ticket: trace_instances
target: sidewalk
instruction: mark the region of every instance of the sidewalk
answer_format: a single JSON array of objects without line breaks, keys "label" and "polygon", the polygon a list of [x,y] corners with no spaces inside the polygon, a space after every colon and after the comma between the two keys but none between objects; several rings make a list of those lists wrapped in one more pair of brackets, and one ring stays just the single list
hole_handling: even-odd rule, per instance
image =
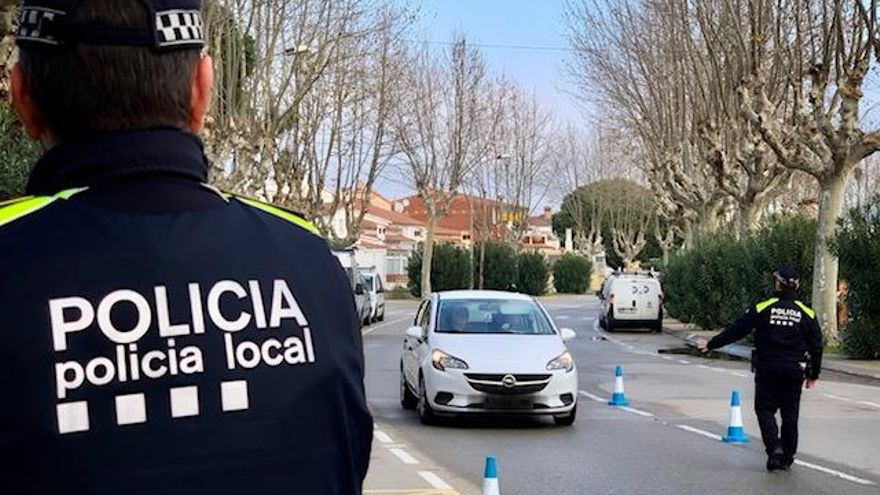
[{"label": "sidewalk", "polygon": [[[871,379],[880,380],[880,361],[860,360],[827,356],[823,358],[822,370],[832,371],[858,377]],[[707,331],[692,324],[686,324],[672,318],[664,318],[664,332],[675,337],[692,344],[699,338],[710,338],[720,332],[716,331]],[[750,358],[752,346],[741,344],[732,344],[717,350],[723,353],[746,360]]]}]

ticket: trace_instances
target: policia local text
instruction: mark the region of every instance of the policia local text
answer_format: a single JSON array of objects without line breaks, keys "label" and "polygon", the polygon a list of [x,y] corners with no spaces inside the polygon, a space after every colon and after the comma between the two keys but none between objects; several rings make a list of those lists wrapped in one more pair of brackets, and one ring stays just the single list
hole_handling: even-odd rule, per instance
[{"label": "policia local text", "polygon": [[[99,356],[84,362],[72,360],[57,362],[55,366],[57,399],[65,399],[68,393],[84,385],[103,386],[115,381],[123,382],[199,373],[204,371],[203,351],[196,345],[178,347],[175,338],[205,334],[206,316],[223,334],[227,369],[250,369],[260,366],[299,365],[315,362],[315,353],[308,323],[285,279],[272,282],[271,304],[267,311],[262,300],[263,288],[257,280],[251,280],[244,284],[231,280],[223,280],[216,283],[205,292],[199,283],[189,283],[186,289],[189,299],[190,321],[173,323],[169,315],[168,290],[165,286],[156,286],[151,294],[153,305],[144,295],[129,289],[112,291],[95,304],[83,297],[66,297],[49,300],[48,304],[54,352],[64,352],[75,345],[77,332],[97,331],[116,345],[114,356]],[[281,338],[271,338],[258,342],[232,337],[237,333],[250,327],[262,330],[280,328],[290,319],[302,330],[302,337],[293,335]],[[133,328],[116,328],[111,317],[114,309],[126,305],[133,307],[137,316]],[[165,348],[142,352],[137,343],[153,328],[165,342]],[[237,299],[236,307],[247,306],[251,311],[240,310],[231,315],[229,310],[221,311],[223,300]]]}]

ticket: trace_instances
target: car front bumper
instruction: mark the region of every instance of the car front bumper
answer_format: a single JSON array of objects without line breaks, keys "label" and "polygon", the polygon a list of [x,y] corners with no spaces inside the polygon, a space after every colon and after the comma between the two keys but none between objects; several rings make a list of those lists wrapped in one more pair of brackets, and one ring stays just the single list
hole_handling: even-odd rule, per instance
[{"label": "car front bumper", "polygon": [[[514,415],[558,415],[570,412],[576,406],[578,385],[576,368],[569,372],[561,370],[527,374],[517,373],[508,373],[512,376],[522,378],[517,382],[525,386],[506,388],[497,378],[507,375],[507,373],[474,373],[469,370],[451,370],[441,371],[431,368],[425,371],[426,388],[429,401],[435,412],[442,414],[464,415],[471,414]],[[546,375],[547,379],[538,379]]]}]

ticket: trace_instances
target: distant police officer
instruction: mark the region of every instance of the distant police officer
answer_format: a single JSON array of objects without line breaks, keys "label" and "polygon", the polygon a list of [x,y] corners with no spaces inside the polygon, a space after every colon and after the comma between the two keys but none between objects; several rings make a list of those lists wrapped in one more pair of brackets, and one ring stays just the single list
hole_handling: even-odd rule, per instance
[{"label": "distant police officer", "polygon": [[[788,266],[774,272],[775,296],[750,308],[720,334],[708,341],[701,339],[697,344],[703,352],[719,348],[744,338],[754,329],[756,385],[755,408],[768,457],[767,470],[788,469],[792,465],[797,448],[799,407],[802,387],[806,377],[806,388],[812,388],[818,379],[820,371],[823,347],[822,336],[814,311],[795,298],[799,285],[798,273]],[[775,415],[778,409],[782,419],[781,440]]]},{"label": "distant police officer", "polygon": [[48,149],[29,177],[28,196],[0,206],[0,490],[1,494],[360,494],[369,459],[372,427],[363,389],[363,353],[352,294],[344,273],[313,225],[296,214],[260,202],[220,192],[206,185],[208,167],[198,134],[203,128],[212,90],[212,61],[203,54],[203,31],[199,0],[24,0],[17,36],[21,57],[11,76],[14,105],[28,133]]}]

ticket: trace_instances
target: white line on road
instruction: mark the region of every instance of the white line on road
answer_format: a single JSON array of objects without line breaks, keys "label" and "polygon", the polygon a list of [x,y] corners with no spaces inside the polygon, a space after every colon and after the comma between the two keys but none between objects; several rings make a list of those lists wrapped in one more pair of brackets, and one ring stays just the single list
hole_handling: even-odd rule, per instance
[{"label": "white line on road", "polygon": [[722,437],[719,435],[687,425],[678,424],[680,425],[674,425],[678,428],[682,430],[698,434],[703,436],[714,440],[721,441]]},{"label": "white line on road", "polygon": [[795,464],[822,472],[859,484],[869,486],[875,485],[874,482],[826,467],[801,460],[794,460]]},{"label": "white line on road", "polygon": [[848,398],[838,396],[830,394],[822,394],[826,397],[829,398],[846,402],[853,402],[853,400]]},{"label": "white line on road", "polygon": [[700,368],[706,369],[710,369],[710,367],[702,364],[698,364],[697,367]]},{"label": "white line on road", "polygon": [[429,471],[419,471],[418,475],[424,479],[432,488],[437,489],[451,489],[452,487],[445,482],[435,474]]},{"label": "white line on road", "polygon": [[389,449],[395,456],[405,464],[411,465],[415,464],[419,464],[419,461],[412,456],[402,448],[393,448]]},{"label": "white line on road", "polygon": [[597,402],[604,403],[607,401],[603,398],[588,392],[582,390],[578,392],[584,396]]},{"label": "white line on road", "polygon": [[365,330],[362,330],[362,335],[368,335],[378,330],[400,322],[407,320],[412,318],[408,316],[393,320],[377,325],[371,327]]},{"label": "white line on road", "polygon": [[375,429],[374,434],[374,435],[379,442],[384,443],[393,443],[393,441],[389,435],[381,431]]},{"label": "white line on road", "polygon": [[595,317],[589,317],[585,316],[585,317],[580,318],[585,321],[590,321],[595,320]]},{"label": "white line on road", "polygon": [[570,319],[571,317],[567,315],[562,315],[558,316],[555,316],[554,319],[559,320],[563,320]]},{"label": "white line on road", "polygon": [[880,404],[868,401],[857,401],[857,403],[873,407],[880,408]]},{"label": "white line on road", "polygon": [[733,375],[743,378],[747,378],[750,376],[746,373],[737,371],[732,372]]},{"label": "white line on road", "polygon": [[688,365],[691,364],[690,361],[685,360],[681,359],[678,359],[677,362],[684,365]]},{"label": "white line on road", "polygon": [[659,355],[660,358],[669,361],[671,361],[675,358],[669,357],[671,356]]},{"label": "white line on road", "polygon": [[654,414],[627,406],[619,406],[618,409],[619,409],[645,417],[654,417]]}]

